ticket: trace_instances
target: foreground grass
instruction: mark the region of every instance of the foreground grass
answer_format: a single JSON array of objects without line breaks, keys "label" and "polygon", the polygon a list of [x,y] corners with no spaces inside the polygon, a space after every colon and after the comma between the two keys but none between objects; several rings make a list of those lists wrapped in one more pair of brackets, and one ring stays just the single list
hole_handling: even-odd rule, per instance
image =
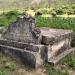
[{"label": "foreground grass", "polygon": [[[49,64],[45,64],[45,67],[47,71],[48,75],[68,75],[72,75],[72,74],[75,70],[75,51],[71,53],[61,60],[58,65],[53,66]],[[71,71],[71,74],[70,73]],[[75,75],[75,74],[74,73],[74,75]]]},{"label": "foreground grass", "polygon": [[[43,75],[72,75],[68,72],[71,71],[73,71],[71,72],[75,71],[75,61],[74,56],[75,58],[75,52],[74,52],[69,55],[65,57],[67,58],[65,58],[61,61],[60,62],[58,65],[54,66],[51,65],[47,63],[44,65],[44,67],[46,71],[43,71],[40,73],[40,71],[34,72],[37,70],[34,71],[33,69],[31,70],[28,68],[24,66],[22,68],[18,62],[17,62],[12,58],[7,55],[4,54],[0,52],[0,75],[42,75],[43,73],[44,72],[46,73]],[[20,72],[21,70],[21,74]]]},{"label": "foreground grass", "polygon": [[[52,17],[48,18],[46,18],[39,16],[34,17],[36,18],[37,26],[40,27],[44,27],[55,28],[62,29],[60,28],[65,29],[70,29],[74,31],[75,33],[75,18],[59,18],[55,17],[51,18]],[[75,52],[69,55],[60,62],[59,66],[55,67],[52,66],[48,64],[45,64],[46,72],[47,70],[48,75],[69,75],[68,69],[72,70],[73,72],[75,69]],[[0,75],[19,75],[18,71],[17,70],[16,64],[9,56],[3,55],[1,52],[0,55]],[[5,26],[6,27],[10,24],[15,21],[20,14],[21,13],[14,12],[10,12],[6,14],[2,14],[0,18],[0,26]]]},{"label": "foreground grass", "polygon": [[[65,29],[70,29],[74,31],[75,31],[75,18],[69,18],[55,17],[47,17],[47,18],[39,16],[35,16],[35,17],[37,24],[38,27],[46,27],[55,28],[62,29],[60,28]],[[21,15],[23,14],[16,11],[11,11],[9,12],[5,14],[5,13],[1,15],[0,16],[0,26],[6,26],[6,27],[12,23],[12,22],[16,21],[17,17],[20,15]]]},{"label": "foreground grass", "polygon": [[19,74],[16,70],[17,66],[16,68],[16,64],[14,60],[8,56],[3,54],[3,53],[0,52],[0,75],[19,75]]}]

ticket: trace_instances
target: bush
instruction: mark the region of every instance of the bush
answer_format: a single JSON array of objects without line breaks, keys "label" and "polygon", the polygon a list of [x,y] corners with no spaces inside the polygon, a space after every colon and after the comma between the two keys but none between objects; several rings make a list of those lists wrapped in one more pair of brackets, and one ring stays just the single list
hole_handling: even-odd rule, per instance
[{"label": "bush", "polygon": [[56,15],[57,15],[55,11],[52,11],[51,13],[52,17],[56,17]]},{"label": "bush", "polygon": [[63,9],[68,9],[68,6],[64,6],[64,7],[61,8]]},{"label": "bush", "polygon": [[69,15],[73,15],[75,13],[71,11],[68,11],[67,14]]},{"label": "bush", "polygon": [[11,11],[7,13],[6,16],[9,20],[12,16],[18,17],[17,16],[21,14],[17,11]]},{"label": "bush", "polygon": [[61,64],[66,64],[66,66],[70,69],[75,70],[75,51],[65,57],[61,62],[63,63]]},{"label": "bush", "polygon": [[72,7],[73,11],[75,9],[75,5],[73,5]]},{"label": "bush", "polygon": [[42,12],[38,11],[35,13],[35,16],[39,16],[42,15]]},{"label": "bush", "polygon": [[57,16],[58,15],[62,15],[63,14],[63,10],[59,9],[57,10],[56,11]]},{"label": "bush", "polygon": [[75,15],[75,8],[73,11]]}]

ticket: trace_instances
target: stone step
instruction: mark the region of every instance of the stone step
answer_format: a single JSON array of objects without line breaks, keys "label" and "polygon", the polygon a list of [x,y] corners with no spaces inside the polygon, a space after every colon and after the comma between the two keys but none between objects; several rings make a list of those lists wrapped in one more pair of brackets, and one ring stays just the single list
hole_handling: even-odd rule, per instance
[{"label": "stone step", "polygon": [[[20,59],[21,62],[22,60],[26,63],[30,65],[31,67],[35,67],[36,68],[40,66],[42,66],[42,65],[45,61],[47,56],[47,52],[45,48],[47,48],[43,45],[39,45],[41,44],[36,45],[34,44],[30,44],[19,42],[13,41],[2,39],[0,39],[0,50],[3,52],[8,54],[9,55],[17,59]],[[35,63],[34,61],[35,58]],[[17,57],[18,58],[16,58],[16,57]]]},{"label": "stone step", "polygon": [[44,28],[39,29],[41,30],[42,40],[42,44],[48,45],[52,45],[62,40],[67,38],[68,40],[69,38],[69,42],[71,40],[73,36],[73,32],[70,30],[58,29],[54,29]]},{"label": "stone step", "polygon": [[[3,53],[8,54],[9,56],[11,56],[17,60],[17,59],[25,64],[27,64],[29,66],[33,67],[33,68],[37,68],[43,65],[45,61],[45,59],[47,55],[47,52],[46,52],[45,46],[42,45],[38,45],[36,46],[36,45],[27,45],[32,48],[27,49],[32,49],[32,50],[27,50],[26,47],[25,48],[20,47],[20,45],[25,45],[26,46],[27,44],[17,43],[17,42],[12,42],[12,41],[9,42],[10,41],[4,40],[4,41],[0,40],[0,51],[2,51]],[[36,47],[37,47],[37,50],[36,50]],[[33,46],[33,48],[31,46]],[[27,48],[28,48],[28,47]]]},{"label": "stone step", "polygon": [[47,48],[48,54],[47,52],[48,56],[48,59],[47,57],[49,63],[50,59],[57,55],[58,55],[63,52],[66,51],[66,50],[71,48],[71,43],[73,36],[73,32],[71,30],[57,29],[41,28],[40,31],[41,29],[42,43],[43,44],[47,46]]},{"label": "stone step", "polygon": [[0,39],[0,45],[3,45],[15,47],[17,48],[30,50],[35,52],[39,52],[37,51],[41,48],[44,48],[44,45],[38,44],[39,45],[35,44],[30,44],[21,42],[13,41],[2,39]]},{"label": "stone step", "polygon": [[48,53],[48,61],[54,56],[58,55],[64,51],[66,51],[66,50],[71,48],[70,43],[71,42],[67,39],[65,39],[61,41],[52,45],[48,45],[47,47]]},{"label": "stone step", "polygon": [[70,48],[72,49],[67,50],[56,56],[49,60],[48,62],[54,65],[56,64],[63,58],[75,50],[75,48]]}]

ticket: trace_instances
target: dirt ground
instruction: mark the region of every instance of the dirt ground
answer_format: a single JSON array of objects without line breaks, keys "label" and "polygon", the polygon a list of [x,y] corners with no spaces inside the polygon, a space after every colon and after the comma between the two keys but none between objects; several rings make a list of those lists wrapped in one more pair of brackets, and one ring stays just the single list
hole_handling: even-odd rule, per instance
[{"label": "dirt ground", "polygon": [[40,69],[28,71],[24,69],[19,69],[18,71],[20,75],[48,75],[46,74],[44,69]]}]

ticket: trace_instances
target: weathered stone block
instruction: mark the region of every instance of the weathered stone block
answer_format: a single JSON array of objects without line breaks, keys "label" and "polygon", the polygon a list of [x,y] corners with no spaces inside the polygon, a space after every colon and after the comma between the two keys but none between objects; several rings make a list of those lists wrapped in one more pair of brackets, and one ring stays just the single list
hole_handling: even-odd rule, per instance
[{"label": "weathered stone block", "polygon": [[35,51],[33,52],[38,52],[39,48],[38,45],[34,44],[23,43],[23,42],[12,41],[4,39],[0,39],[0,44],[3,45],[10,46],[22,49],[26,48],[28,50]]},{"label": "weathered stone block", "polygon": [[65,39],[61,41],[52,45],[48,45],[47,47],[48,51],[48,61],[53,57],[58,55],[65,51],[66,50],[70,49],[71,47],[70,43],[72,43],[68,40],[70,39]]},{"label": "weathered stone block", "polygon": [[[47,52],[45,48],[47,48],[43,45],[35,45],[33,44],[29,45],[31,44],[27,45],[29,44],[20,43],[12,41],[13,42],[6,40],[0,40],[0,50],[5,53],[15,58],[16,58],[16,60],[23,62],[23,63],[28,65],[29,66],[30,66],[34,68],[38,68],[38,67],[42,66],[45,61],[47,57]],[[24,47],[23,48],[23,46],[24,46]]]},{"label": "weathered stone block", "polygon": [[53,58],[53,57],[58,55],[66,50],[70,49],[71,47],[71,43],[73,35],[73,32],[70,30],[57,29],[53,29],[43,28],[41,30],[42,40],[42,44],[46,45],[47,47],[48,54],[47,52],[48,56],[47,60],[48,59],[47,61],[49,62],[49,60]]},{"label": "weathered stone block", "polygon": [[42,44],[49,45],[53,45],[55,43],[60,42],[60,41],[65,39],[68,38],[70,42],[70,40],[71,40],[73,36],[73,32],[70,30],[56,29],[43,28],[39,29],[41,30],[42,40]]},{"label": "weathered stone block", "polygon": [[15,41],[27,43],[39,43],[40,41],[40,30],[37,28],[36,27],[35,19],[30,16],[22,16],[24,17],[19,17],[17,21],[8,26],[7,30],[4,31],[2,35],[2,38]]}]

